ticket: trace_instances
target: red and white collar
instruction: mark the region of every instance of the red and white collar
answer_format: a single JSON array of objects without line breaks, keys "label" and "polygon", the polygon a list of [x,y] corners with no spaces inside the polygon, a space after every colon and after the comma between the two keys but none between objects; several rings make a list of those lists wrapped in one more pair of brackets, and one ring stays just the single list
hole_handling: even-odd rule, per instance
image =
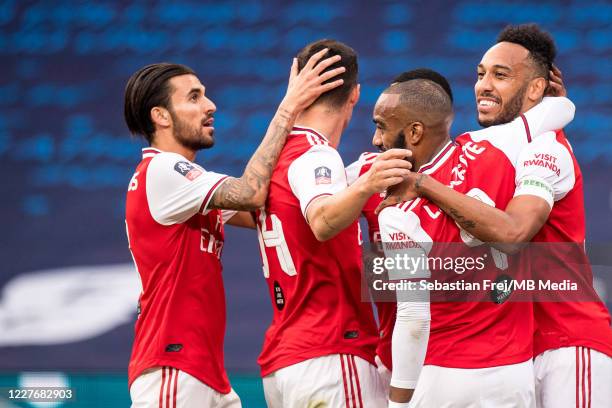
[{"label": "red and white collar", "polygon": [[162,152],[161,150],[151,147],[147,147],[142,149],[142,159],[153,157],[157,154]]},{"label": "red and white collar", "polygon": [[319,132],[311,128],[306,127],[302,126],[293,126],[290,136],[297,136],[306,135],[307,138],[312,145],[329,145],[329,140]]},{"label": "red and white collar", "polygon": [[418,171],[420,173],[430,174],[434,172],[450,157],[457,146],[453,141],[449,141],[430,161],[420,167]]}]

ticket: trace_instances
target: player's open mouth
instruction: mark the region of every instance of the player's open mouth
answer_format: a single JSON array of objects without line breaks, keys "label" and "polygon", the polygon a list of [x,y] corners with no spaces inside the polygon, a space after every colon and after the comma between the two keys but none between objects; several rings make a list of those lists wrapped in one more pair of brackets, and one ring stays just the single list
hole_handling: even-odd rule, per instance
[{"label": "player's open mouth", "polygon": [[484,114],[489,113],[499,108],[500,104],[497,100],[490,98],[480,98],[477,103],[477,107],[479,112]]},{"label": "player's open mouth", "polygon": [[214,118],[210,117],[212,118],[210,118],[202,123],[202,126],[207,127],[213,127],[214,125]]}]

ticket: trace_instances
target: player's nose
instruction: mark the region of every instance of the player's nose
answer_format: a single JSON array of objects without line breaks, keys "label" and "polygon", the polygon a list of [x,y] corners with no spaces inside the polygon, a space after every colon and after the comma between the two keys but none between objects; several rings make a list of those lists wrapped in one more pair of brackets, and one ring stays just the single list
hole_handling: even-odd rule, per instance
[{"label": "player's nose", "polygon": [[204,109],[207,114],[211,114],[215,112],[217,110],[216,106],[213,101],[205,97],[204,100]]},{"label": "player's nose", "polygon": [[478,96],[485,92],[491,92],[493,89],[493,84],[491,80],[490,75],[486,74],[475,83],[475,92],[476,96]]},{"label": "player's nose", "polygon": [[372,139],[372,145],[379,148],[382,144],[382,139],[379,134],[379,132],[375,132]]}]

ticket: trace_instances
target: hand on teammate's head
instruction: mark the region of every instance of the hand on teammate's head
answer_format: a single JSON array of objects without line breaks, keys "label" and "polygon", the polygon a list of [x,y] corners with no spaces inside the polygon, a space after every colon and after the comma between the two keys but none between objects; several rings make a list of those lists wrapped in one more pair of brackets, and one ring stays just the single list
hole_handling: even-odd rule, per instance
[{"label": "hand on teammate's head", "polygon": [[321,60],[328,53],[328,49],[323,49],[312,56],[304,67],[298,73],[298,62],[296,58],[293,59],[289,80],[288,87],[283,103],[289,104],[289,107],[295,109],[300,112],[307,108],[322,94],[338,87],[342,85],[344,81],[340,79],[327,83],[323,83],[345,72],[345,67],[340,67],[324,72],[326,68],[340,61],[341,57],[337,55]]},{"label": "hand on teammate's head", "polygon": [[567,91],[563,82],[562,72],[557,66],[553,64],[552,68],[549,72],[549,84],[547,90],[546,88],[545,96],[560,96],[567,97]]}]

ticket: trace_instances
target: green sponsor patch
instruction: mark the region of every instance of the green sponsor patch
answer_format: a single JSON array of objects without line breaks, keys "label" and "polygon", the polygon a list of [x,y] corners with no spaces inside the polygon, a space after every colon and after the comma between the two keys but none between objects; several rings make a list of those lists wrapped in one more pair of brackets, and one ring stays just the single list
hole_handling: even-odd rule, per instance
[{"label": "green sponsor patch", "polygon": [[541,188],[547,191],[550,195],[554,195],[552,188],[549,185],[538,180],[529,179],[525,179],[522,183],[524,187],[531,186]]}]

